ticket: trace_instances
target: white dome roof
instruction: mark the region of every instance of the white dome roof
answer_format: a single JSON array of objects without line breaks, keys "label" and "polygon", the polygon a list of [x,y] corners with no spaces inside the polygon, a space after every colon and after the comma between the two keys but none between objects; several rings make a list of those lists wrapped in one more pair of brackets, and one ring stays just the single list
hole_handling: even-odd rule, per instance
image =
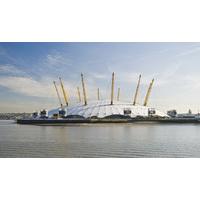
[{"label": "white dome roof", "polygon": [[[67,111],[67,115],[77,115],[81,116],[85,118],[95,117],[102,118],[113,115],[125,115],[124,111],[126,110],[130,111],[130,117],[143,116],[148,116],[149,107],[137,105],[134,106],[133,104],[125,102],[117,101],[112,104],[114,105],[110,105],[110,101],[108,100],[101,100],[103,101],[98,101],[88,102],[88,106],[87,104],[86,106],[81,103],[72,106],[64,107]],[[155,115],[162,116],[167,116],[165,113],[155,110]],[[49,116],[53,115],[54,113],[58,113],[58,109],[54,109],[54,110],[49,111]]]}]

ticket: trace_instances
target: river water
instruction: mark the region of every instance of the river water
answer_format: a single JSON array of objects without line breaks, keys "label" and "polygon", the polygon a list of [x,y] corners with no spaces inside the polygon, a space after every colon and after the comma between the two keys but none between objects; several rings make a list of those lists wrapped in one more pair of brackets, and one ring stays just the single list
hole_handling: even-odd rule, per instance
[{"label": "river water", "polygon": [[167,124],[145,123],[123,124],[86,124],[78,125],[56,126],[48,126],[22,125],[16,124],[12,121],[0,121],[0,157],[15,157],[19,158],[24,157],[126,157],[200,157],[200,125],[196,124]]}]

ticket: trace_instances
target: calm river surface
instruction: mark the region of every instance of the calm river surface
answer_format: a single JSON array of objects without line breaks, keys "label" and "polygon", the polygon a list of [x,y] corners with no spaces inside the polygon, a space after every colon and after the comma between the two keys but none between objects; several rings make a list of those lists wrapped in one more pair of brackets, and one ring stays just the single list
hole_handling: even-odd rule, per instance
[{"label": "calm river surface", "polygon": [[200,157],[200,125],[196,124],[157,124],[146,123],[124,124],[92,124],[60,126],[46,126],[20,125],[16,124],[12,121],[0,121],[0,157]]}]

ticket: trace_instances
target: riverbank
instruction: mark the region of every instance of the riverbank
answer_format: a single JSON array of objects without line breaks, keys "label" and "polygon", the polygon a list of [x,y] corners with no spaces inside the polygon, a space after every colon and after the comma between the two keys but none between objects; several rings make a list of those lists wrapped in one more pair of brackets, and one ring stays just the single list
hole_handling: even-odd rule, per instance
[{"label": "riverbank", "polygon": [[0,120],[16,120],[18,118],[25,118],[30,117],[31,114],[29,113],[0,113]]},{"label": "riverbank", "polygon": [[196,123],[200,124],[200,122],[199,118],[159,118],[151,117],[147,117],[145,118],[134,118],[122,119],[118,118],[114,119],[104,119],[106,118],[100,119],[91,119],[71,118],[53,119],[49,118],[45,119],[40,118],[36,119],[17,119],[17,123],[22,124],[34,124],[39,125],[41,124],[46,125],[50,125],[63,124],[61,125],[68,124],[74,124],[79,123],[77,124],[86,123],[127,123],[144,122],[163,123]]}]

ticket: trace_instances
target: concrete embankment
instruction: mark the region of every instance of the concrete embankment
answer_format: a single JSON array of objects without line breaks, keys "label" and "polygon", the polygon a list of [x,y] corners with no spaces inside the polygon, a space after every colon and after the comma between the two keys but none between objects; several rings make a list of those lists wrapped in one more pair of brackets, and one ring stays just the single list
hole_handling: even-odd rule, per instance
[{"label": "concrete embankment", "polygon": [[18,119],[16,122],[20,124],[45,124],[49,125],[60,124],[69,124],[86,123],[131,123],[142,122],[161,123],[200,123],[200,120],[195,118],[154,118],[134,118],[130,119]]}]

